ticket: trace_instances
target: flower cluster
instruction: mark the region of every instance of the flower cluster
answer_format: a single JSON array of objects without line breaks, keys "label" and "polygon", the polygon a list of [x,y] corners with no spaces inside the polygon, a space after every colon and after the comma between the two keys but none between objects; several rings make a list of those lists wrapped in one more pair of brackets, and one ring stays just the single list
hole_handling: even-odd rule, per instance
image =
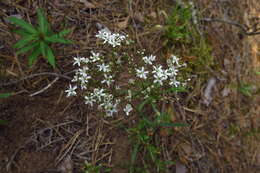
[{"label": "flower cluster", "polygon": [[[92,51],[89,57],[74,57],[73,65],[78,67],[72,80],[73,85],[70,84],[68,89],[65,92],[67,93],[67,97],[76,96],[78,90],[83,91],[84,99],[85,104],[91,107],[97,106],[98,109],[106,113],[107,116],[112,116],[120,111],[124,111],[127,116],[134,110],[131,103],[134,99],[133,95],[134,91],[141,91],[147,98],[153,89],[158,89],[158,87],[178,87],[183,84],[177,79],[179,69],[186,65],[180,63],[180,59],[173,55],[167,59],[167,68],[157,63],[157,59],[155,55],[147,55],[147,57],[143,51],[140,55],[142,59],[138,64],[140,65],[130,63],[134,60],[131,56],[126,60],[119,53],[111,52],[106,55],[106,58],[100,53]],[[123,41],[127,41],[126,36],[108,31],[107,28],[99,31],[96,37],[104,40],[104,43],[106,43],[113,47],[120,46]],[[118,59],[121,61],[125,61],[124,64],[127,68],[130,76],[124,84],[120,85],[122,79],[116,75],[123,70],[126,72],[126,68],[118,69],[121,65],[117,63]],[[138,88],[137,82],[147,83],[150,85],[144,88]],[[122,93],[124,94],[117,94]]]},{"label": "flower cluster", "polygon": [[[177,87],[180,86],[181,82],[177,80],[177,76],[178,74],[179,68],[185,66],[185,64],[180,65],[179,58],[173,55],[171,55],[171,56],[167,61],[168,68],[164,70],[162,65],[153,65],[155,64],[156,56],[152,55],[148,56],[145,56],[142,58],[146,67],[142,66],[141,68],[136,68],[136,76],[141,79],[147,79],[150,74],[151,74],[153,79],[153,83],[158,84],[161,86],[165,85],[163,84],[165,83],[163,82],[168,80],[168,84],[173,87]],[[149,71],[152,67],[152,71],[150,73]]]},{"label": "flower cluster", "polygon": [[97,35],[96,36],[96,37],[101,39],[105,42],[102,43],[107,43],[113,46],[113,47],[120,46],[123,41],[126,40],[127,36],[117,33],[111,33],[111,31],[109,31],[109,30],[105,28],[106,29],[99,30]]}]

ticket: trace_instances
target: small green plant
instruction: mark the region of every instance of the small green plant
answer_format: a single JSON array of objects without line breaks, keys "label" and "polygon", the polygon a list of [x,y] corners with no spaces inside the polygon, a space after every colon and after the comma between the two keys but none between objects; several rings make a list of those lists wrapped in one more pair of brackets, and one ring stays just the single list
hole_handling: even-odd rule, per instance
[{"label": "small green plant", "polygon": [[192,15],[190,7],[186,7],[176,6],[173,10],[172,14],[169,16],[166,22],[165,31],[165,35],[168,41],[172,41],[189,42],[190,34],[191,36],[190,27],[190,21],[192,17]]},{"label": "small green plant", "polygon": [[[129,172],[132,173],[140,172],[144,173],[148,173],[156,171],[157,172],[166,172],[166,166],[174,164],[174,161],[161,161],[161,149],[157,146],[158,142],[156,137],[156,133],[158,129],[164,127],[164,128],[171,127],[180,127],[187,126],[186,124],[178,123],[172,123],[168,114],[164,113],[160,113],[156,105],[156,100],[153,99],[157,97],[148,97],[145,101],[141,103],[137,109],[141,117],[141,119],[135,127],[127,130],[129,134],[132,143],[132,147],[133,151],[131,157],[130,169]],[[144,107],[148,107],[146,106],[150,106],[155,114],[154,118],[149,117],[144,115]],[[142,153],[143,161],[141,167],[136,166],[136,161],[140,152]]]},{"label": "small green plant", "polygon": [[38,26],[35,27],[29,23],[21,19],[14,17],[9,17],[8,20],[14,24],[20,27],[22,29],[14,30],[14,32],[18,34],[22,37],[14,46],[14,48],[21,49],[15,53],[18,55],[24,53],[31,50],[31,55],[27,58],[29,58],[29,66],[31,66],[35,61],[39,55],[42,55],[54,68],[55,66],[55,57],[53,52],[50,46],[51,43],[57,43],[70,44],[73,42],[72,41],[64,39],[64,36],[71,32],[67,29],[63,30],[57,34],[56,34],[51,30],[50,25],[47,20],[42,9],[38,9],[37,12],[38,22]]},{"label": "small green plant", "polygon": [[99,165],[97,166],[87,162],[85,162],[84,169],[84,173],[101,173],[101,171],[102,169],[102,172],[107,173],[108,173],[112,170],[109,168],[105,168],[101,165]]},{"label": "small green plant", "polygon": [[[6,98],[12,95],[11,93],[0,93],[0,99],[5,98]],[[5,120],[0,119],[0,125],[6,125],[7,123],[7,121]]]}]

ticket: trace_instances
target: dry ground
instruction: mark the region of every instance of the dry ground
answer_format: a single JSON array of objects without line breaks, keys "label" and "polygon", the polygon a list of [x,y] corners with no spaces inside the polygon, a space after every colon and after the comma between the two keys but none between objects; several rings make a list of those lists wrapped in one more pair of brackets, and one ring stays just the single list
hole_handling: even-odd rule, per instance
[{"label": "dry ground", "polygon": [[[97,48],[94,36],[98,29],[96,23],[100,23],[115,31],[119,31],[127,33],[137,41],[136,49],[144,48],[153,53],[162,54],[162,31],[152,30],[152,26],[165,24],[164,11],[166,15],[174,4],[174,1],[158,0],[135,0],[131,1],[120,0],[86,1],[73,0],[69,1],[61,0],[46,1],[42,0],[33,1],[29,0],[13,0],[0,2],[0,59],[1,63],[0,80],[0,92],[15,92],[15,95],[0,102],[0,118],[8,121],[7,126],[0,126],[0,172],[27,173],[42,173],[61,172],[65,169],[67,173],[80,171],[83,165],[83,161],[87,160],[93,164],[101,164],[112,169],[111,173],[125,173],[130,160],[131,148],[126,132],[118,126],[119,122],[126,125],[138,118],[134,116],[127,119],[116,118],[112,119],[104,119],[85,107],[80,98],[70,99],[66,98],[64,91],[68,83],[68,79],[60,79],[44,92],[32,97],[28,96],[38,91],[54,80],[55,76],[47,75],[41,75],[7,85],[2,85],[27,76],[44,72],[53,72],[63,74],[73,70],[71,63],[72,57],[77,54],[84,55]],[[193,73],[198,76],[192,81],[194,86],[192,92],[175,104],[173,108],[174,120],[189,123],[189,127],[176,129],[172,135],[161,133],[161,146],[165,152],[164,156],[177,162],[175,166],[170,167],[168,172],[208,172],[212,173],[231,172],[251,173],[260,171],[260,155],[259,132],[260,117],[259,78],[254,71],[260,67],[260,35],[248,36],[242,33],[239,27],[220,22],[203,22],[200,27],[213,50],[214,65],[204,70],[202,74]],[[18,15],[34,23],[37,6],[47,10],[48,19],[55,30],[60,30],[65,22],[73,31],[68,37],[77,43],[69,46],[57,45],[55,46],[58,68],[54,70],[49,67],[42,59],[30,69],[27,65],[27,58],[22,56],[16,57],[12,46],[18,37],[10,32],[10,25],[4,19],[10,15]],[[194,3],[201,12],[203,17],[225,19],[252,26],[255,21],[260,21],[260,4],[255,0],[199,0]],[[216,81],[211,93],[212,100],[208,106],[204,104],[205,98],[204,94],[210,78]],[[253,87],[251,98],[244,95],[237,89],[243,87],[243,83],[249,83]]]}]

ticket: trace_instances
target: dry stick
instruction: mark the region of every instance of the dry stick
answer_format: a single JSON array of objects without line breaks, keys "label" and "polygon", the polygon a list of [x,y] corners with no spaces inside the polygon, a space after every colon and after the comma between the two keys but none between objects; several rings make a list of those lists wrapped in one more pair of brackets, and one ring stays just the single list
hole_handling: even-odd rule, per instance
[{"label": "dry stick", "polygon": [[54,80],[45,87],[42,89],[34,93],[29,95],[31,97],[32,97],[39,94],[43,92],[52,86],[59,78],[60,77],[56,77]]},{"label": "dry stick", "polygon": [[12,85],[24,80],[32,78],[39,76],[46,75],[56,76],[57,77],[66,79],[71,80],[71,78],[65,75],[70,73],[75,71],[70,71],[72,72],[65,73],[64,75],[62,74],[48,72],[44,72],[30,75],[22,78],[18,80],[7,83],[0,84],[0,87],[5,86],[7,86]]},{"label": "dry stick", "polygon": [[260,32],[256,31],[258,30],[252,32],[248,32],[249,28],[250,29],[247,25],[243,25],[237,22],[232,21],[228,20],[213,18],[202,18],[201,21],[212,22],[220,22],[228,24],[233,25],[241,29],[244,34],[249,35],[255,35],[260,34]]}]

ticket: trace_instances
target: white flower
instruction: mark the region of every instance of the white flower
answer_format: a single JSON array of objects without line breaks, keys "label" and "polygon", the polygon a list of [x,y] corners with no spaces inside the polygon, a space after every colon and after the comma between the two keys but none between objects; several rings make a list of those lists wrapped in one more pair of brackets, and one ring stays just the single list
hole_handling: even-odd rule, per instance
[{"label": "white flower", "polygon": [[101,102],[102,97],[105,97],[107,95],[104,93],[104,89],[95,88],[93,92],[93,96],[97,98],[99,102],[100,100]]},{"label": "white flower", "polygon": [[99,71],[100,71],[103,72],[101,71],[106,72],[110,72],[111,71],[109,65],[105,65],[103,62],[101,65],[97,65],[99,69]]},{"label": "white flower", "polygon": [[174,67],[170,67],[166,72],[169,77],[173,77],[177,76],[178,73],[178,69]]},{"label": "white flower", "polygon": [[143,57],[144,62],[147,64],[153,65],[152,64],[152,62],[155,61],[156,57],[157,56],[151,55],[149,56],[147,56]]},{"label": "white flower", "polygon": [[95,36],[98,38],[102,39],[104,42],[102,43],[107,43],[113,46],[113,47],[120,46],[122,42],[127,38],[125,37],[127,36],[116,33],[110,33],[112,32],[107,29],[103,29],[97,32],[99,33]]},{"label": "white flower", "polygon": [[101,59],[100,53],[96,53],[92,51],[91,52],[92,56],[90,56],[91,61],[94,62],[102,60]]},{"label": "white flower", "polygon": [[171,86],[178,87],[181,83],[174,78],[172,78],[172,80],[171,78],[169,83]]},{"label": "white flower", "polygon": [[131,105],[129,104],[128,103],[124,109],[124,111],[128,117],[129,114],[133,109]]},{"label": "white flower", "polygon": [[169,67],[178,66],[176,67],[181,67],[180,63],[179,65],[179,60],[180,60],[177,56],[173,55],[171,55],[170,59],[167,60],[167,63]]},{"label": "white flower", "polygon": [[141,67],[141,69],[136,69],[136,73],[137,77],[141,78],[142,79],[147,79],[147,75],[149,72],[144,70],[144,67]]},{"label": "white flower", "polygon": [[96,102],[96,101],[93,96],[86,96],[84,97],[85,101],[85,104],[87,104],[91,106],[92,107],[93,107],[93,103]]},{"label": "white flower", "polygon": [[73,96],[77,96],[75,95],[77,94],[75,90],[77,89],[77,86],[73,86],[73,88],[70,84],[69,86],[69,89],[65,90],[66,94],[67,92],[67,97]]},{"label": "white flower", "polygon": [[104,74],[105,79],[101,81],[102,85],[104,83],[106,83],[109,87],[113,81],[114,82],[113,78],[110,74],[109,76],[106,74]]},{"label": "white flower", "polygon": [[82,61],[82,57],[74,57],[74,59],[73,57],[74,61],[73,65],[78,65],[79,67]]},{"label": "white flower", "polygon": [[154,83],[160,83],[158,84],[163,85],[163,81],[168,79],[168,75],[167,70],[163,70],[161,65],[157,67],[155,66],[153,66],[154,71],[153,69],[152,73],[154,73],[153,77],[155,78],[154,81]]}]

